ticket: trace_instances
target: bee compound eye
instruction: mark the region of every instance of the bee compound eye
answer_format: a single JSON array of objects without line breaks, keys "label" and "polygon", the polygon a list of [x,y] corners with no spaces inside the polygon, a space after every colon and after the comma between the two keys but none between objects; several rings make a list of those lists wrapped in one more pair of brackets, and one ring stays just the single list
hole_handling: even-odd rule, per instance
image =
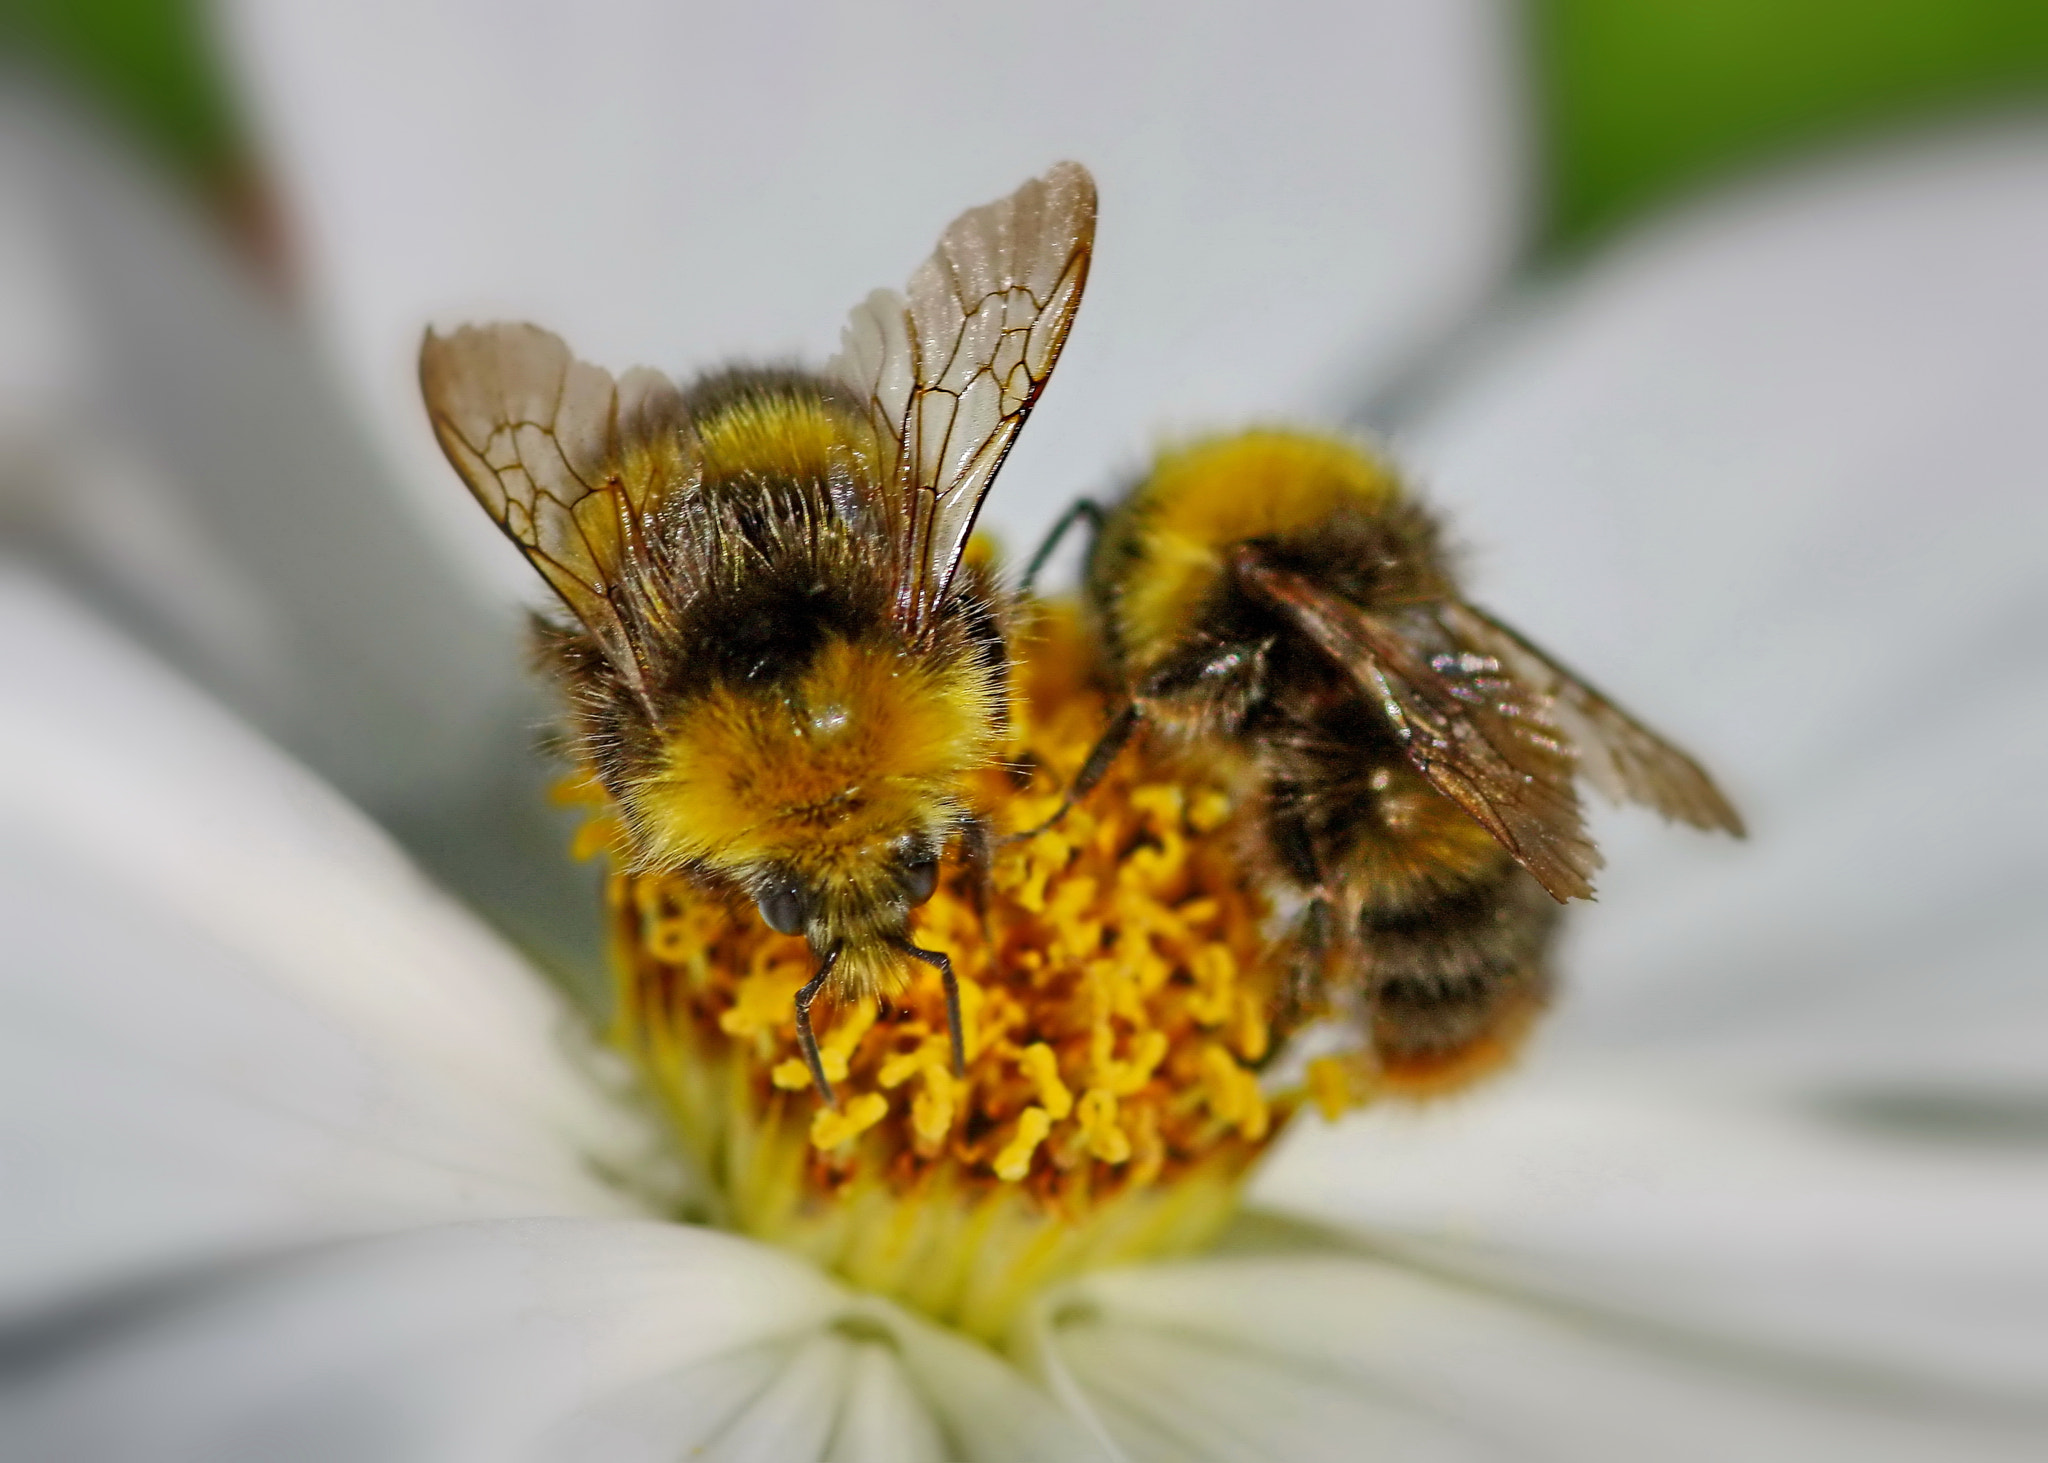
[{"label": "bee compound eye", "polygon": [[766,887],[757,894],[757,906],[765,922],[778,933],[792,935],[801,933],[807,921],[806,901],[802,889],[792,880],[781,880]]},{"label": "bee compound eye", "polygon": [[938,877],[938,860],[932,856],[908,862],[903,866],[902,878],[904,890],[909,903],[914,906],[921,905],[929,900],[935,891]]}]

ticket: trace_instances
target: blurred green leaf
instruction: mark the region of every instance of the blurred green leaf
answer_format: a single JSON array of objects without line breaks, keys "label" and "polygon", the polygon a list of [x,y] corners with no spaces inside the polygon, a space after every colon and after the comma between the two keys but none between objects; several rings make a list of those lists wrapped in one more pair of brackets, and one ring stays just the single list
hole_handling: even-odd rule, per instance
[{"label": "blurred green leaf", "polygon": [[0,5],[0,44],[54,73],[112,112],[161,158],[200,183],[211,183],[231,174],[246,158],[230,82],[215,47],[207,6],[196,0],[5,0]]},{"label": "blurred green leaf", "polygon": [[1799,144],[1942,107],[2048,95],[2048,0],[1530,0],[1529,21],[1549,150],[1549,243],[1570,248],[1688,184]]}]

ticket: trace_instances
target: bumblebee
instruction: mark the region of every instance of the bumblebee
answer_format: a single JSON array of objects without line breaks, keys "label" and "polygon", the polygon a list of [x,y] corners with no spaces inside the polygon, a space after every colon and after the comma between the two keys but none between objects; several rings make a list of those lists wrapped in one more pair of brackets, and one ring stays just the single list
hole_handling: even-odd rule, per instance
[{"label": "bumblebee", "polygon": [[1294,431],[1257,430],[1168,451],[1113,511],[1077,503],[1026,570],[1027,586],[1064,531],[1081,518],[1094,523],[1084,592],[1124,704],[1070,786],[1062,809],[1086,794],[1141,725],[1203,755],[1238,758],[1258,812],[1252,862],[1294,914],[1296,1005],[1310,1011],[1338,996],[1362,1017],[1381,1078],[1390,1090],[1422,1093],[1454,1087],[1505,1057],[1546,1002],[1552,984],[1546,957],[1562,901],[1590,896],[1600,856],[1584,825],[1576,780],[1701,828],[1743,835],[1740,817],[1700,766],[1520,635],[1464,599],[1433,518],[1383,462],[1348,443]]},{"label": "bumblebee", "polygon": [[819,992],[871,1000],[901,981],[904,957],[935,967],[945,985],[956,1073],[963,1064],[958,994],[948,957],[909,939],[909,912],[933,894],[942,853],[958,839],[973,857],[987,836],[962,787],[998,753],[1006,695],[1008,597],[963,552],[985,494],[1051,373],[1071,326],[1090,265],[1097,195],[1087,170],[1069,162],[951,223],[904,293],[876,291],[851,314],[840,353],[823,370],[719,369],[683,387],[644,367],[615,380],[533,325],[500,324],[425,337],[419,367],[425,402],[441,448],[479,502],[555,591],[568,615],[539,622],[541,653],[567,692],[571,755],[592,769],[619,809],[632,869],[682,874],[751,899],[775,931],[806,936],[818,965],[794,1001],[799,1044],[821,1096],[832,1103],[809,1014]]}]

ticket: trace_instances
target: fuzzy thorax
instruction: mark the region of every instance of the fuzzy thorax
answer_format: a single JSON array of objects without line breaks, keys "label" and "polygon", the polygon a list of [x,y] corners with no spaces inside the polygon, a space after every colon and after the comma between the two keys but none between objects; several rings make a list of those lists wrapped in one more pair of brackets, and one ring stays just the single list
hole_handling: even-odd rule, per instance
[{"label": "fuzzy thorax", "polygon": [[1348,442],[1293,431],[1259,430],[1200,442],[1162,454],[1132,500],[1128,543],[1106,547],[1143,562],[1145,573],[1127,575],[1118,613],[1132,663],[1146,665],[1181,637],[1225,575],[1227,549],[1239,542],[1284,538],[1310,530],[1339,512],[1381,513],[1401,499],[1400,487],[1389,467]]},{"label": "fuzzy thorax", "polygon": [[943,839],[964,814],[963,778],[991,762],[999,691],[986,667],[972,658],[917,658],[891,645],[832,637],[823,644],[807,669],[790,681],[720,685],[695,698],[660,733],[660,749],[652,772],[630,790],[648,865],[701,868],[732,877],[765,867],[789,868],[819,887],[859,882],[904,838]]}]

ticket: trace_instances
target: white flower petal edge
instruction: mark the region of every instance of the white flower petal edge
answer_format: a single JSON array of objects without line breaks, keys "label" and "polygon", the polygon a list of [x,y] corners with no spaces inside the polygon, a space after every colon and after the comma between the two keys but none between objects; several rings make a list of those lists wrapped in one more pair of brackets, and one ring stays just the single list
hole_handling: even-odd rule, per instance
[{"label": "white flower petal edge", "polygon": [[43,580],[12,567],[0,575],[0,924],[8,933],[0,992],[0,1312],[55,1302],[74,1287],[157,1266],[375,1228],[465,1217],[637,1212],[597,1170],[644,1162],[643,1129],[572,1061],[566,1008],[509,949],[423,880],[375,828],[265,743],[85,615]]},{"label": "white flower petal edge", "polygon": [[1503,6],[1479,0],[1248,9],[1213,0],[1114,7],[1050,0],[1023,11],[914,3],[851,11],[606,3],[523,15],[518,25],[481,0],[307,8],[237,3],[225,16],[284,187],[302,225],[309,279],[343,357],[467,561],[523,598],[531,576],[454,488],[421,420],[412,364],[422,322],[509,315],[548,324],[589,358],[619,369],[641,361],[688,373],[734,357],[829,356],[847,308],[877,286],[900,280],[949,217],[1068,156],[1089,165],[1102,185],[1103,227],[1088,298],[1038,418],[1022,436],[983,518],[1023,553],[1077,491],[1100,490],[1166,426],[1211,427],[1262,412],[1336,409],[1354,382],[1376,376],[1477,307],[1509,268],[1522,229],[1525,128],[1515,92],[1517,58]]},{"label": "white flower petal edge", "polygon": [[499,1463],[512,1458],[806,1463],[806,1459],[1079,1459],[1095,1456],[1089,1440],[1020,1374],[977,1347],[890,1308],[848,1294],[803,1263],[765,1247],[707,1230],[648,1222],[547,1220],[454,1225],[339,1247],[230,1281],[157,1317],[129,1317],[117,1340],[79,1339],[72,1353],[49,1358],[28,1406],[14,1413],[13,1440],[41,1456],[89,1457],[97,1463],[169,1463],[234,1456],[376,1458],[386,1463]]},{"label": "white flower petal edge", "polygon": [[2040,1456],[2039,1413],[1916,1394],[1886,1380],[1807,1367],[1800,1360],[1677,1335],[1567,1304],[1536,1303],[1370,1253],[1207,1260],[1100,1274],[1074,1285],[1044,1306],[1037,1322],[1038,1365],[1053,1386],[1082,1396],[1133,1460],[1418,1460],[1486,1458],[1720,1460],[1739,1457],[2014,1460]]}]

